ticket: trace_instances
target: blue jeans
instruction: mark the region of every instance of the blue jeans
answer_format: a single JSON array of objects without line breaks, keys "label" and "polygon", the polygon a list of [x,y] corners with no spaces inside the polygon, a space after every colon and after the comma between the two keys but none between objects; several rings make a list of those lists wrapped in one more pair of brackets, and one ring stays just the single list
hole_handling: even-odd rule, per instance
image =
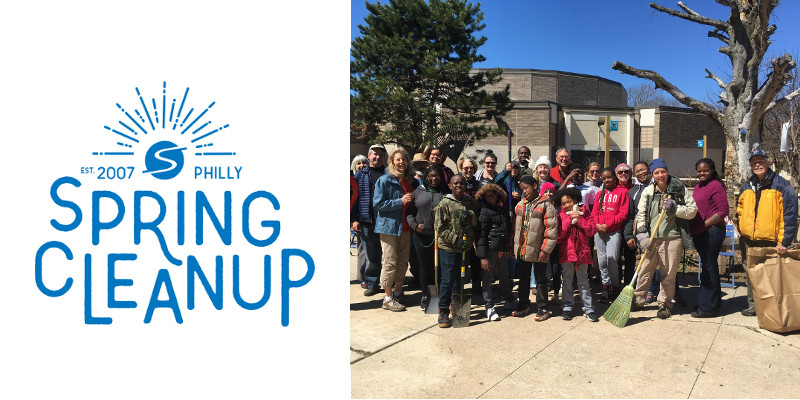
[{"label": "blue jeans", "polygon": [[713,225],[704,232],[693,236],[693,240],[701,261],[700,284],[700,288],[698,296],[698,310],[702,312],[710,313],[714,314],[718,313],[721,307],[721,289],[718,262],[718,258],[722,242],[724,240],[726,231],[724,226],[717,225]]},{"label": "blue jeans", "polygon": [[380,239],[380,235],[374,232],[374,224],[362,224],[359,234],[366,256],[365,279],[369,284],[370,288],[378,285],[379,280],[381,273],[381,264],[382,252]]},{"label": "blue jeans", "polygon": [[650,285],[648,290],[648,294],[652,293],[655,297],[657,297],[660,291],[660,286],[661,278],[660,271],[656,270],[653,275],[653,277]]},{"label": "blue jeans", "polygon": [[438,306],[440,310],[449,310],[453,294],[460,294],[462,253],[452,253],[439,248],[439,261],[441,272],[441,277],[439,289],[439,301]]}]

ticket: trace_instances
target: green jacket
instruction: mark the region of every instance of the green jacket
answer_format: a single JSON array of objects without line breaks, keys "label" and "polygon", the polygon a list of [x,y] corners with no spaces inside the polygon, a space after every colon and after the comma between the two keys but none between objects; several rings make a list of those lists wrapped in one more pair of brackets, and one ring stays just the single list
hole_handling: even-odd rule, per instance
[{"label": "green jacket", "polygon": [[[457,240],[466,234],[466,241],[471,248],[474,238],[474,232],[477,224],[473,204],[467,196],[464,196],[461,201],[456,200],[452,194],[448,194],[442,200],[436,208],[434,225],[438,235],[438,247],[449,252],[459,253],[465,250],[460,247],[456,247]],[[462,212],[464,213],[465,217],[460,219]]]},{"label": "green jacket", "polygon": [[635,224],[637,228],[637,233],[652,233],[652,229],[658,220],[661,212],[660,207],[669,194],[676,202],[676,212],[666,212],[655,234],[654,239],[667,238],[681,238],[685,250],[694,248],[688,228],[688,221],[694,217],[697,211],[697,207],[691,194],[677,177],[669,176],[666,193],[662,193],[655,184],[651,184],[643,190],[638,206]]}]

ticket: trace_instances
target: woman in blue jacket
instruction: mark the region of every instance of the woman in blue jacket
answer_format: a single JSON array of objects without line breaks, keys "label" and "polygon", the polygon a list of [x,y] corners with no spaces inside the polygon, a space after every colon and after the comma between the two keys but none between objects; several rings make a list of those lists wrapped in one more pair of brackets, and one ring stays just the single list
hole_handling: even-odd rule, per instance
[{"label": "woman in blue jacket", "polygon": [[374,231],[380,235],[382,254],[382,267],[380,279],[380,284],[385,290],[385,297],[382,308],[392,311],[403,311],[411,302],[403,293],[403,281],[407,270],[411,244],[411,229],[406,220],[406,208],[413,200],[412,192],[418,184],[410,167],[410,159],[408,153],[401,148],[392,152],[389,158],[388,172],[379,178],[375,185],[375,191],[373,199],[373,207],[377,214]]}]

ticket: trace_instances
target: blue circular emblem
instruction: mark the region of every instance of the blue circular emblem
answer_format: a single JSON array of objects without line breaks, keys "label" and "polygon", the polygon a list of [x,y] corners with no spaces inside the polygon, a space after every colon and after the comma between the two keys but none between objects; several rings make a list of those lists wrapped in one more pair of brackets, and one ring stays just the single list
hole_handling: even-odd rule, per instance
[{"label": "blue circular emblem", "polygon": [[153,177],[164,180],[172,179],[180,173],[184,164],[184,158],[183,151],[186,147],[180,148],[175,144],[169,141],[160,141],[151,146],[146,153],[145,158],[145,163],[146,169],[143,173],[151,173]]}]

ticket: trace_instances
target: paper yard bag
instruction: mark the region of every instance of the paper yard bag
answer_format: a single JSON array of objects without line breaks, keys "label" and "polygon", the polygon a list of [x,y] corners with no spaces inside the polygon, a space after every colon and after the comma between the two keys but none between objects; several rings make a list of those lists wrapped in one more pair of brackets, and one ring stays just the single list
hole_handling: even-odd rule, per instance
[{"label": "paper yard bag", "polygon": [[759,327],[774,332],[788,332],[800,330],[800,249],[788,250],[786,254],[779,256],[774,247],[750,247],[747,253],[748,271],[753,293]]}]

